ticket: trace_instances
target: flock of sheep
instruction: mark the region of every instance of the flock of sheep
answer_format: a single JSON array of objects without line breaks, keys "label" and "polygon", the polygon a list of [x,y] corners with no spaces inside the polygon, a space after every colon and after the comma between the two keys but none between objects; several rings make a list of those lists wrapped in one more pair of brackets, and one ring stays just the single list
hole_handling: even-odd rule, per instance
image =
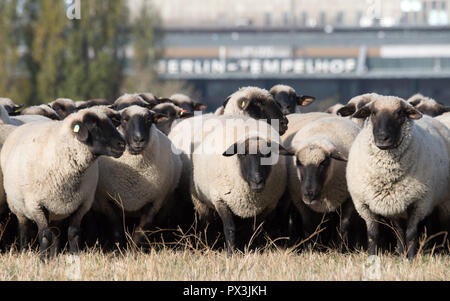
[{"label": "flock of sheep", "polygon": [[66,222],[69,251],[79,251],[82,234],[91,230],[88,225],[81,229],[82,221],[87,213],[100,214],[107,218],[107,232],[113,242],[124,242],[124,217],[136,218],[132,239],[136,244],[144,244],[147,230],[158,226],[177,227],[188,226],[196,219],[203,227],[220,219],[229,254],[236,248],[237,219],[252,219],[276,230],[277,236],[303,240],[313,234],[321,222],[320,216],[339,211],[338,229],[333,229],[344,243],[350,240],[352,224],[362,217],[367,228],[359,228],[358,233],[367,232],[367,246],[369,254],[375,254],[380,247],[380,225],[389,222],[393,225],[398,252],[412,259],[418,251],[419,224],[431,218],[440,231],[450,231],[450,117],[449,108],[418,93],[406,101],[398,97],[370,93],[353,97],[346,105],[338,104],[323,112],[301,113],[299,108],[315,101],[314,97],[298,95],[293,88],[285,85],[276,85],[269,91],[255,87],[244,87],[230,95],[213,114],[193,114],[205,109],[205,105],[193,101],[186,95],[176,94],[168,98],[159,98],[150,93],[125,94],[112,103],[102,99],[76,102],[62,98],[47,104],[25,108],[6,98],[0,98],[0,129],[1,165],[0,214],[10,210],[17,219],[19,245],[22,250],[30,245],[33,222],[37,227],[37,240],[43,255],[54,255],[60,246],[59,237],[54,229]]}]

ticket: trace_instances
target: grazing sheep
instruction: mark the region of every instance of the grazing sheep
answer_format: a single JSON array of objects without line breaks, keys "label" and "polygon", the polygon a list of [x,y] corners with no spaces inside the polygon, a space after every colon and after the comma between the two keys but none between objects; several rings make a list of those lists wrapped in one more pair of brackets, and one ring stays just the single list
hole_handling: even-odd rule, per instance
[{"label": "grazing sheep", "polygon": [[[273,139],[278,134],[267,123],[242,116],[214,116],[209,119],[210,124],[204,132],[197,131],[196,135],[203,136],[200,143],[192,155],[193,175],[191,179],[191,195],[200,220],[208,220],[210,210],[216,210],[223,223],[223,227],[229,253],[231,253],[235,245],[235,228],[233,216],[237,216],[243,218],[258,217],[262,219],[275,208],[285,190],[286,180],[286,171],[285,162],[282,156],[275,158],[276,155],[291,155]],[[258,125],[247,131],[243,128],[245,123]],[[268,157],[276,160],[271,165],[263,160],[270,160]],[[274,149],[274,154],[268,151]],[[243,133],[240,137],[238,133]]]},{"label": "grazing sheep", "polygon": [[167,135],[169,134],[172,128],[176,123],[177,120],[180,120],[194,116],[194,114],[186,111],[177,106],[172,103],[162,103],[153,107],[152,110],[157,113],[163,114],[168,117],[160,118],[156,126],[160,131]]},{"label": "grazing sheep", "polygon": [[189,96],[182,94],[177,93],[179,94],[174,94],[169,97],[170,101],[172,101],[174,104],[190,113],[192,113],[195,111],[201,111],[206,109],[207,105],[197,102],[193,101]]},{"label": "grazing sheep", "polygon": [[73,100],[66,98],[59,98],[49,103],[49,105],[52,109],[56,111],[57,113],[61,118],[61,119],[65,119],[67,116],[71,114],[77,110],[75,102]]},{"label": "grazing sheep", "polygon": [[296,91],[291,86],[283,85],[279,84],[272,87],[269,92],[271,93],[275,100],[280,106],[283,114],[286,115],[293,113],[301,113],[298,106],[306,106],[310,104],[315,101],[315,97],[304,95],[297,95]]},{"label": "grazing sheep", "polygon": [[283,135],[288,128],[288,119],[283,114],[279,106],[276,102],[271,94],[267,90],[255,87],[245,87],[240,89],[228,97],[223,104],[224,108],[223,115],[242,115],[251,117],[255,119],[265,119],[270,124],[272,124],[272,120],[279,120],[279,129],[280,135]]},{"label": "grazing sheep", "polygon": [[342,108],[344,105],[340,103],[336,103],[335,105],[329,107],[325,112],[330,114],[337,115],[338,110]]},{"label": "grazing sheep", "polygon": [[372,97],[378,96],[380,94],[374,93],[367,93],[365,94],[359,95],[352,98],[341,108],[337,111],[337,115],[350,118],[353,122],[357,123],[361,128],[365,126],[364,125],[365,119],[357,118],[352,118],[351,115],[355,113],[358,110],[371,101]]},{"label": "grazing sheep", "polygon": [[111,103],[106,99],[98,98],[100,99],[94,99],[82,101],[76,101],[75,104],[77,110],[79,110],[92,107],[101,105],[106,106],[111,105]]},{"label": "grazing sheep", "polygon": [[117,159],[104,157],[99,159],[99,178],[94,209],[103,213],[110,219],[115,241],[120,241],[122,236],[122,208],[127,215],[138,215],[141,219],[133,237],[137,243],[143,236],[143,232],[153,221],[155,216],[163,205],[171,196],[179,181],[182,165],[180,157],[172,152],[172,145],[169,139],[153,125],[161,115],[140,106],[130,106],[121,111],[121,125],[119,129],[123,134],[127,143],[127,148],[122,157]]},{"label": "grazing sheep", "polygon": [[431,98],[423,96],[423,95],[418,93],[410,97],[407,101],[408,102],[419,111],[422,113],[433,117],[438,116],[450,111],[450,107],[449,106],[445,106],[442,104]]},{"label": "grazing sheep", "polygon": [[12,115],[17,115],[18,110],[19,110],[25,105],[21,104],[15,104],[11,99],[7,98],[1,98],[0,96],[0,105],[2,105],[6,110],[9,115],[14,116]]},{"label": "grazing sheep", "polygon": [[45,104],[40,104],[42,105],[28,107],[24,109],[19,113],[22,115],[41,115],[50,119],[55,120],[61,120],[61,118],[56,111],[52,109],[49,105]]},{"label": "grazing sheep", "polygon": [[302,218],[303,229],[307,238],[312,234],[318,225],[313,222],[314,215],[310,210],[317,213],[326,213],[335,211],[342,205],[343,209],[341,231],[343,240],[347,242],[350,218],[354,210],[347,187],[345,176],[346,163],[349,150],[360,129],[356,124],[347,119],[339,117],[331,117],[319,119],[307,124],[295,134],[290,145],[285,144],[291,153],[296,153],[294,157],[287,159],[288,173],[288,189],[290,198],[298,209]]},{"label": "grazing sheep", "polygon": [[111,108],[115,109],[115,110],[119,111],[125,108],[135,105],[140,106],[146,108],[151,108],[152,106],[151,104],[146,101],[138,94],[125,94],[121,96],[112,104]]},{"label": "grazing sheep", "polygon": [[[353,114],[353,118],[369,119],[366,126],[356,138],[350,150],[347,166],[347,178],[348,188],[357,211],[365,221],[367,226],[369,254],[375,254],[378,242],[379,230],[379,216],[393,220],[398,238],[397,246],[401,254],[404,249],[404,241],[406,241],[407,253],[408,258],[413,258],[417,251],[417,239],[418,223],[430,214],[436,206],[448,199],[449,193],[449,144],[450,134],[447,128],[432,118],[424,116],[407,102],[397,97],[374,95],[370,97],[371,102],[361,108]],[[406,220],[406,232],[402,226],[402,220]]]},{"label": "grazing sheep", "polygon": [[102,155],[120,157],[125,149],[125,141],[113,125],[110,119],[104,114],[87,109],[76,113],[72,114],[62,121],[54,122],[27,124],[19,127],[10,134],[4,143],[1,153],[1,163],[8,206],[18,219],[21,249],[26,246],[28,239],[28,220],[34,221],[38,227],[40,250],[47,252],[50,247],[53,254],[57,251],[57,237],[53,233],[48,224],[53,221],[69,219],[68,237],[70,249],[74,253],[79,249],[80,225],[82,219],[91,206],[93,201],[98,178],[98,167],[97,158]]},{"label": "grazing sheep", "polygon": [[9,116],[5,108],[1,105],[0,106],[0,119],[3,124],[8,124],[18,126],[22,125],[26,123],[37,122],[47,122],[52,120],[48,118],[40,115],[25,115],[13,116]]}]

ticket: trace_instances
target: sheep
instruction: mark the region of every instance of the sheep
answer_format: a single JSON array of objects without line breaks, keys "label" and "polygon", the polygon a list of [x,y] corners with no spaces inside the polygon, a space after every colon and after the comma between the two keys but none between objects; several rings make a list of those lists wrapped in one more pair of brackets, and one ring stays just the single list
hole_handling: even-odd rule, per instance
[{"label": "sheep", "polygon": [[160,118],[156,126],[160,131],[167,135],[169,134],[173,126],[178,122],[175,121],[194,116],[193,113],[187,111],[177,106],[172,103],[162,103],[157,105],[152,108],[152,111],[168,116],[164,118]]},{"label": "sheep", "polygon": [[1,105],[0,106],[0,119],[3,124],[8,124],[18,126],[22,125],[26,123],[37,122],[47,122],[52,120],[44,116],[38,115],[25,115],[13,116],[9,116],[5,108]]},{"label": "sheep", "polygon": [[279,129],[280,135],[283,135],[288,128],[288,119],[283,114],[279,106],[276,102],[271,94],[267,90],[255,87],[244,87],[235,92],[226,99],[223,105],[224,106],[223,115],[243,115],[251,117],[255,119],[266,119],[270,125],[276,118],[279,122]]},{"label": "sheep", "polygon": [[190,97],[184,94],[176,93],[178,94],[174,94],[169,97],[170,101],[174,103],[174,104],[190,113],[192,113],[195,111],[201,111],[206,109],[208,105],[202,104],[203,103],[193,101]]},{"label": "sheep", "polygon": [[[0,151],[6,139],[12,131],[16,129],[18,127],[13,125],[5,124],[1,124],[0,122]],[[3,182],[3,174],[1,170],[0,168],[0,217],[5,210],[7,206],[6,203],[6,196],[4,191]]]},{"label": "sheep", "polygon": [[20,115],[41,115],[45,117],[49,118],[53,120],[61,120],[61,118],[56,111],[52,109],[49,105],[44,104],[40,104],[42,105],[28,107],[24,109],[20,112]]},{"label": "sheep", "polygon": [[61,118],[61,119],[65,119],[67,116],[71,114],[77,110],[75,102],[71,99],[67,98],[59,98],[49,103],[49,105],[52,109],[56,111],[57,113]]},{"label": "sheep", "polygon": [[352,98],[341,108],[337,111],[337,115],[350,118],[352,121],[356,123],[362,128],[364,125],[365,120],[364,119],[356,118],[352,118],[351,115],[368,103],[369,103],[371,98],[376,96],[380,94],[374,93],[367,93],[365,94],[359,95]]},{"label": "sheep", "polygon": [[272,95],[277,103],[281,106],[281,110],[284,115],[287,115],[293,113],[301,113],[299,107],[300,106],[307,106],[315,101],[315,97],[304,95],[297,95],[295,89],[289,86],[279,84],[272,87],[269,91]]},{"label": "sheep", "polygon": [[[163,205],[171,196],[179,181],[182,166],[181,159],[171,151],[173,146],[167,136],[160,132],[154,124],[162,115],[142,107],[135,105],[123,109],[120,113],[122,122],[119,129],[123,134],[127,143],[127,148],[122,157],[117,159],[104,157],[99,159],[99,178],[96,195],[96,202],[93,209],[105,214],[111,222],[113,238],[117,242],[121,241],[122,232],[121,214],[122,208],[127,215],[139,215],[140,219],[138,227],[135,231],[133,238],[136,243],[140,242],[143,237],[143,231],[152,224],[155,216]],[[120,203],[119,208],[116,202]]]},{"label": "sheep", "polygon": [[435,117],[435,119],[439,121],[447,126],[447,128],[450,128],[450,112],[446,112],[448,113],[445,113],[441,115]]},{"label": "sheep", "polygon": [[151,104],[146,101],[138,94],[125,94],[121,96],[111,105],[111,109],[112,108],[118,111],[119,111],[127,107],[135,105],[150,109],[153,105]]},{"label": "sheep", "polygon": [[[209,126],[205,126],[205,131],[197,131],[196,135],[204,137],[192,155],[193,174],[191,180],[191,194],[197,214],[202,221],[208,220],[210,210],[215,210],[222,220],[228,253],[232,254],[235,244],[235,228],[233,216],[237,216],[243,218],[258,217],[262,219],[275,208],[285,190],[286,180],[286,169],[285,162],[282,156],[277,159],[272,155],[292,155],[274,140],[278,134],[266,123],[262,121],[257,121],[245,116],[215,116],[208,119]],[[274,160],[269,164],[264,162],[267,156]],[[249,133],[240,136],[239,133]],[[269,150],[276,150],[270,154]],[[266,142],[270,145],[268,149]]]},{"label": "sheep", "polygon": [[[397,246],[400,253],[404,252],[404,241],[406,241],[407,257],[412,260],[417,251],[417,239],[418,223],[431,213],[436,206],[448,199],[449,193],[449,149],[450,134],[447,128],[432,118],[425,116],[401,98],[390,96],[373,95],[370,102],[354,113],[351,117],[364,119],[370,116],[365,126],[355,140],[350,150],[347,166],[347,177],[348,188],[358,214],[366,221],[368,238],[368,252],[372,255],[376,253],[379,233],[378,226],[378,216],[390,219],[394,222],[395,231],[398,237]],[[406,219],[406,235],[401,223],[402,219]]]},{"label": "sheep", "polygon": [[82,101],[77,101],[75,102],[76,110],[79,110],[96,106],[102,105],[107,106],[111,105],[110,101],[106,99],[100,98],[98,99],[93,99]]},{"label": "sheep", "polygon": [[407,101],[408,102],[419,111],[422,113],[433,117],[438,116],[450,111],[450,107],[449,106],[445,106],[442,104],[431,98],[423,96],[423,95],[418,93],[410,97]]},{"label": "sheep", "polygon": [[341,117],[330,117],[316,120],[307,124],[295,134],[290,144],[284,144],[295,156],[287,159],[288,177],[288,190],[290,198],[297,208],[301,215],[305,237],[309,237],[313,233],[317,226],[312,220],[314,216],[310,210],[317,213],[326,213],[335,211],[342,206],[343,212],[341,226],[341,232],[344,243],[348,238],[348,230],[350,223],[350,218],[354,210],[347,187],[345,176],[345,170],[348,153],[353,141],[360,131],[360,127],[351,121]]},{"label": "sheep", "polygon": [[19,110],[25,105],[21,104],[15,104],[10,98],[6,98],[0,97],[0,105],[2,105],[6,110],[8,114],[12,116],[17,114],[18,110]]},{"label": "sheep", "polygon": [[329,107],[325,112],[330,114],[337,115],[337,111],[343,107],[344,105],[340,103],[336,103],[335,105]]},{"label": "sheep", "polygon": [[9,135],[4,144],[0,156],[0,162],[3,173],[4,183],[8,206],[18,219],[20,242],[20,247],[24,249],[28,240],[28,220],[36,222],[38,229],[38,241],[43,255],[53,255],[57,250],[57,238],[49,227],[51,222],[67,219],[69,223],[68,234],[69,247],[71,252],[77,252],[79,248],[80,224],[84,215],[91,208],[98,179],[98,158],[102,155],[120,157],[125,149],[125,141],[107,116],[99,112],[87,109],[70,115],[62,121],[28,124],[20,126]]},{"label": "sheep", "polygon": [[318,112],[312,112],[310,113],[306,113],[298,114],[300,113],[291,114],[287,115],[288,122],[289,126],[286,132],[282,136],[283,144],[289,146],[295,134],[302,128],[308,124],[315,121],[319,119],[332,117],[334,116],[328,113]]}]

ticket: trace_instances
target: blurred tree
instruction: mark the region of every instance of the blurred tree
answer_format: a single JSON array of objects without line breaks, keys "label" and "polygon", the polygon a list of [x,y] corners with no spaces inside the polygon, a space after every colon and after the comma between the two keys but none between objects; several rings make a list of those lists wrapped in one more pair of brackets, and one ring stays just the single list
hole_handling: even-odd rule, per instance
[{"label": "blurred tree", "polygon": [[20,96],[18,92],[18,78],[19,46],[18,27],[17,4],[18,0],[2,0],[0,3],[0,72],[0,97],[8,97],[20,103]]},{"label": "blurred tree", "polygon": [[82,12],[81,19],[70,21],[67,37],[67,44],[68,56],[65,71],[66,81],[64,85],[65,93],[75,99],[101,98],[114,99],[119,93],[125,79],[126,58],[126,48],[129,42],[129,13],[125,1],[121,0],[110,1],[86,0],[82,2]]}]

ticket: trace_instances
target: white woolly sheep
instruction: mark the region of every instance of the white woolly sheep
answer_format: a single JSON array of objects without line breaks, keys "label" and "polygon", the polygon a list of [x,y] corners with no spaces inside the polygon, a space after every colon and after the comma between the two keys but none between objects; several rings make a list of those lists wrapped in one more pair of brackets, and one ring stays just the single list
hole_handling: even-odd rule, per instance
[{"label": "white woolly sheep", "polygon": [[174,103],[174,104],[190,113],[192,113],[195,111],[201,111],[206,109],[207,107],[206,105],[198,102],[193,101],[190,97],[184,94],[183,94],[177,93],[179,94],[174,94],[169,97],[170,101]]},{"label": "white woolly sheep", "polygon": [[[222,221],[229,254],[233,250],[235,243],[235,230],[233,215],[243,218],[257,217],[262,219],[275,208],[285,190],[286,180],[286,168],[283,156],[275,158],[272,166],[262,161],[272,155],[292,155],[275,141],[276,133],[267,123],[243,116],[215,116],[208,119],[212,124],[205,127],[205,132],[199,131],[195,134],[204,137],[192,155],[193,175],[191,179],[191,193],[195,208],[201,220],[205,220],[209,215],[210,210],[215,210],[219,215]],[[246,133],[244,125],[250,124],[257,125],[253,127]],[[271,149],[276,151],[270,154],[268,146],[263,147],[268,141]]]},{"label": "white woolly sheep", "polygon": [[5,108],[1,105],[0,106],[0,119],[3,124],[9,124],[11,125],[18,126],[22,125],[26,123],[39,122],[47,122],[52,120],[42,115],[25,115],[13,116],[9,116]]},{"label": "white woolly sheep", "polygon": [[338,110],[342,108],[344,105],[340,103],[336,103],[336,104],[331,106],[325,110],[325,112],[330,114],[337,115]]},{"label": "white woolly sheep", "polygon": [[96,196],[97,201],[93,209],[105,213],[112,223],[114,239],[120,242],[122,235],[121,213],[123,209],[127,215],[139,214],[140,221],[133,237],[136,242],[140,241],[143,236],[143,230],[152,224],[155,216],[163,205],[171,196],[179,181],[182,165],[180,157],[172,152],[172,145],[169,139],[154,126],[161,114],[159,114],[139,106],[130,106],[121,111],[121,125],[119,129],[123,134],[127,143],[127,149],[121,157],[117,159],[104,157],[99,159],[99,178]]},{"label": "white woolly sheep", "polygon": [[125,141],[105,114],[84,109],[83,111],[72,114],[63,121],[27,124],[19,127],[10,134],[4,143],[1,153],[1,166],[4,178],[4,187],[9,208],[17,216],[19,224],[20,243],[21,249],[26,246],[28,239],[28,220],[34,221],[38,227],[40,250],[54,254],[57,250],[57,238],[49,226],[51,222],[69,219],[68,238],[71,252],[75,252],[79,249],[80,224],[85,214],[90,208],[93,201],[98,178],[98,169],[97,158],[101,155],[120,157],[125,149]]},{"label": "white woolly sheep", "polygon": [[6,110],[8,114],[13,115],[17,114],[17,111],[21,109],[24,105],[22,104],[15,104],[10,98],[6,98],[0,97],[0,105],[2,105]]},{"label": "white woolly sheep", "polygon": [[65,119],[67,116],[71,114],[77,110],[75,102],[73,100],[66,98],[59,98],[47,104],[51,107],[51,108],[57,112],[57,114],[62,118],[60,119]]},{"label": "white woolly sheep", "polygon": [[[1,124],[0,122],[0,151],[6,139],[10,134],[11,132],[17,128],[17,127],[12,125],[6,124]],[[4,191],[3,182],[3,174],[0,168],[0,216],[5,210],[7,206],[6,205],[6,196]]]},{"label": "white woolly sheep", "polygon": [[444,105],[429,97],[423,96],[424,95],[418,93],[410,97],[407,101],[408,102],[419,111],[422,113],[433,117],[438,116],[450,111],[450,107],[448,106],[444,106]]},{"label": "white woolly sheep", "polygon": [[284,144],[295,156],[287,159],[288,173],[288,190],[290,198],[298,209],[302,218],[303,229],[307,238],[312,234],[318,225],[313,222],[313,216],[309,209],[318,213],[326,213],[336,211],[342,204],[341,229],[342,237],[345,242],[348,238],[348,230],[350,223],[350,218],[354,210],[347,187],[345,176],[346,163],[349,150],[360,129],[356,124],[347,119],[339,117],[331,117],[319,119],[307,124],[295,134],[290,145]]},{"label": "white woolly sheep", "polygon": [[278,84],[272,87],[269,91],[272,95],[277,103],[280,105],[282,113],[286,115],[294,113],[301,113],[299,106],[307,106],[315,101],[315,97],[304,95],[297,95],[295,89],[290,86]]},{"label": "white woolly sheep", "polygon": [[349,100],[347,104],[346,104],[337,111],[337,115],[350,118],[351,120],[357,124],[362,128],[364,125],[365,120],[360,118],[352,118],[351,115],[353,114],[358,110],[371,101],[371,98],[376,96],[379,94],[375,93],[368,93],[360,95],[354,97]]},{"label": "white woolly sheep", "polygon": [[28,107],[24,109],[19,113],[22,115],[40,115],[48,118],[54,120],[61,120],[61,118],[56,111],[52,109],[49,105],[44,104],[40,104],[42,105]]},{"label": "white woolly sheep", "polygon": [[[367,226],[369,254],[376,254],[379,233],[378,226],[378,215],[393,220],[398,238],[397,245],[399,252],[403,253],[405,240],[408,258],[413,258],[417,251],[417,239],[418,223],[428,216],[437,205],[448,199],[449,193],[449,130],[444,126],[432,118],[424,116],[404,100],[393,96],[385,96],[375,95],[370,97],[371,102],[358,110],[352,117],[365,119],[370,116],[365,127],[356,138],[350,150],[347,166],[347,178],[348,188],[357,211],[365,221]],[[406,219],[406,231],[402,228],[401,219]]]}]

